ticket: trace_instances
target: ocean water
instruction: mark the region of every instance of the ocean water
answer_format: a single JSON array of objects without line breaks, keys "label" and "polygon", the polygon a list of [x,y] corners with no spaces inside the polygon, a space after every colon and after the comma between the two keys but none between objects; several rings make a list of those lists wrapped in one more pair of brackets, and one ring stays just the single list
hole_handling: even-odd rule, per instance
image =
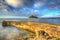
[{"label": "ocean water", "polygon": [[[18,37],[22,36],[23,33],[24,35],[24,31],[23,30],[19,30],[16,28],[9,26],[11,27],[6,27],[5,29],[2,25],[2,21],[25,21],[36,22],[40,22],[52,24],[60,25],[60,18],[52,18],[40,19],[26,19],[22,18],[24,19],[18,18],[2,18],[4,19],[0,18],[0,40],[17,40]],[[25,34],[25,36],[26,36],[26,35]]]},{"label": "ocean water", "polygon": [[36,22],[41,22],[45,23],[54,24],[60,25],[60,18],[49,18],[37,19],[31,19],[19,18],[0,18],[0,22],[5,21],[25,21]]}]

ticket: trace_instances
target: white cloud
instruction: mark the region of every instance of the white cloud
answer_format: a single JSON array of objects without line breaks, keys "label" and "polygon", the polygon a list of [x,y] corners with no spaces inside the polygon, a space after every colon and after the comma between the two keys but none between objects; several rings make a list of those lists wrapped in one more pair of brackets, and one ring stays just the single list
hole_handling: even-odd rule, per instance
[{"label": "white cloud", "polygon": [[6,3],[11,6],[16,7],[23,6],[23,0],[5,0]]},{"label": "white cloud", "polygon": [[36,2],[34,5],[35,8],[39,8],[45,5],[43,2]]},{"label": "white cloud", "polygon": [[4,6],[5,2],[6,1],[0,0],[0,12],[5,13],[7,13],[8,12],[7,7],[5,4]]}]

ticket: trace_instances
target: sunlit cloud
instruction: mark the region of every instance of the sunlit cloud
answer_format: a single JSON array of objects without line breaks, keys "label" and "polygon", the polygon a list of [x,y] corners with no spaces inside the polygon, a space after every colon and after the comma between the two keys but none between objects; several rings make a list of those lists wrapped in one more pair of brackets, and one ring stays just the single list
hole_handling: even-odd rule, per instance
[{"label": "sunlit cloud", "polygon": [[14,7],[18,7],[23,6],[23,0],[5,0],[5,2],[9,5]]}]

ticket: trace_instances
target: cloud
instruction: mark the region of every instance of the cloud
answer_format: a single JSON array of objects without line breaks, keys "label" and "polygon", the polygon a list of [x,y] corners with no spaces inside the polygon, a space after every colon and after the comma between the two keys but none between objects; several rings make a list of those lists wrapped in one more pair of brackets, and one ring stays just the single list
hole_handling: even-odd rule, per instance
[{"label": "cloud", "polygon": [[23,6],[23,0],[5,0],[5,2],[9,5],[14,7]]},{"label": "cloud", "polygon": [[45,5],[43,2],[36,2],[34,5],[35,8],[39,8]]},{"label": "cloud", "polygon": [[5,0],[5,2],[9,5],[13,7],[21,7],[32,6],[33,2],[33,0]]},{"label": "cloud", "polygon": [[[60,10],[60,4],[59,3],[60,3],[60,1],[59,0],[51,0],[51,1],[50,0],[0,0],[0,16],[2,14],[2,15],[9,15],[9,16],[21,16],[21,15],[26,16],[26,15],[28,16],[29,15],[34,12],[34,10],[41,10],[41,11],[39,11],[39,14],[40,14],[39,16],[42,14],[42,15],[45,15],[45,13],[47,13],[47,11],[50,11],[50,10],[56,10],[57,9],[57,10]],[[46,8],[48,10],[44,11],[45,9],[44,8]],[[23,11],[25,11],[23,12]],[[5,13],[3,14],[3,13]],[[57,14],[59,14],[57,13]],[[24,9],[23,8],[24,8]],[[28,8],[28,9],[27,8]],[[1,11],[2,11],[2,12]],[[41,12],[41,13],[40,13]],[[26,14],[25,13],[26,13]],[[50,13],[49,13],[50,14]],[[25,15],[24,15],[25,14]]]},{"label": "cloud", "polygon": [[5,0],[0,0],[0,12],[4,12],[4,13],[8,12],[7,7],[5,4],[7,4],[3,1]]},{"label": "cloud", "polygon": [[28,7],[32,7],[33,5],[33,1],[31,0],[27,1],[29,0],[12,0],[14,1],[10,0],[3,0],[5,1],[1,0],[0,1],[0,14],[5,15],[17,16],[21,16],[20,15],[25,13],[23,12],[24,13],[20,12],[24,9],[23,8],[27,9]]}]

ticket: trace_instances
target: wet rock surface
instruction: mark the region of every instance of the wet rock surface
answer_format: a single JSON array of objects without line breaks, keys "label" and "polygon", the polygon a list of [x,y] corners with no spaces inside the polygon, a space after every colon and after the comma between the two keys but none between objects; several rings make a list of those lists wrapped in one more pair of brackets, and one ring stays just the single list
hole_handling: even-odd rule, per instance
[{"label": "wet rock surface", "polygon": [[[49,35],[50,33],[48,33],[48,30],[51,31],[51,33],[54,33],[55,34],[55,33],[54,33],[55,31],[57,32],[59,30],[60,31],[59,29],[60,29],[60,26],[58,26],[58,28],[57,28],[57,25],[53,25],[52,26],[48,24],[39,23],[41,24],[40,27],[43,24],[43,26],[40,29],[43,28],[43,29],[46,29],[47,32],[44,31],[44,30],[40,30],[40,31],[38,31],[38,34],[39,36],[36,38],[34,34],[25,31],[25,30],[22,30],[15,27],[11,27],[9,26],[9,27],[3,27],[1,26],[1,29],[0,29],[0,40],[56,40],[56,38],[58,38],[58,37],[56,37],[54,35]],[[32,25],[29,26],[29,27],[38,26],[32,23],[29,23],[32,24]],[[25,24],[25,22],[23,22],[23,25],[27,25],[27,24]],[[34,25],[32,26],[32,25]],[[50,26],[50,27],[49,26]],[[57,30],[58,29],[58,30]],[[28,30],[29,31],[29,30]],[[56,30],[57,30],[57,31]]]}]

